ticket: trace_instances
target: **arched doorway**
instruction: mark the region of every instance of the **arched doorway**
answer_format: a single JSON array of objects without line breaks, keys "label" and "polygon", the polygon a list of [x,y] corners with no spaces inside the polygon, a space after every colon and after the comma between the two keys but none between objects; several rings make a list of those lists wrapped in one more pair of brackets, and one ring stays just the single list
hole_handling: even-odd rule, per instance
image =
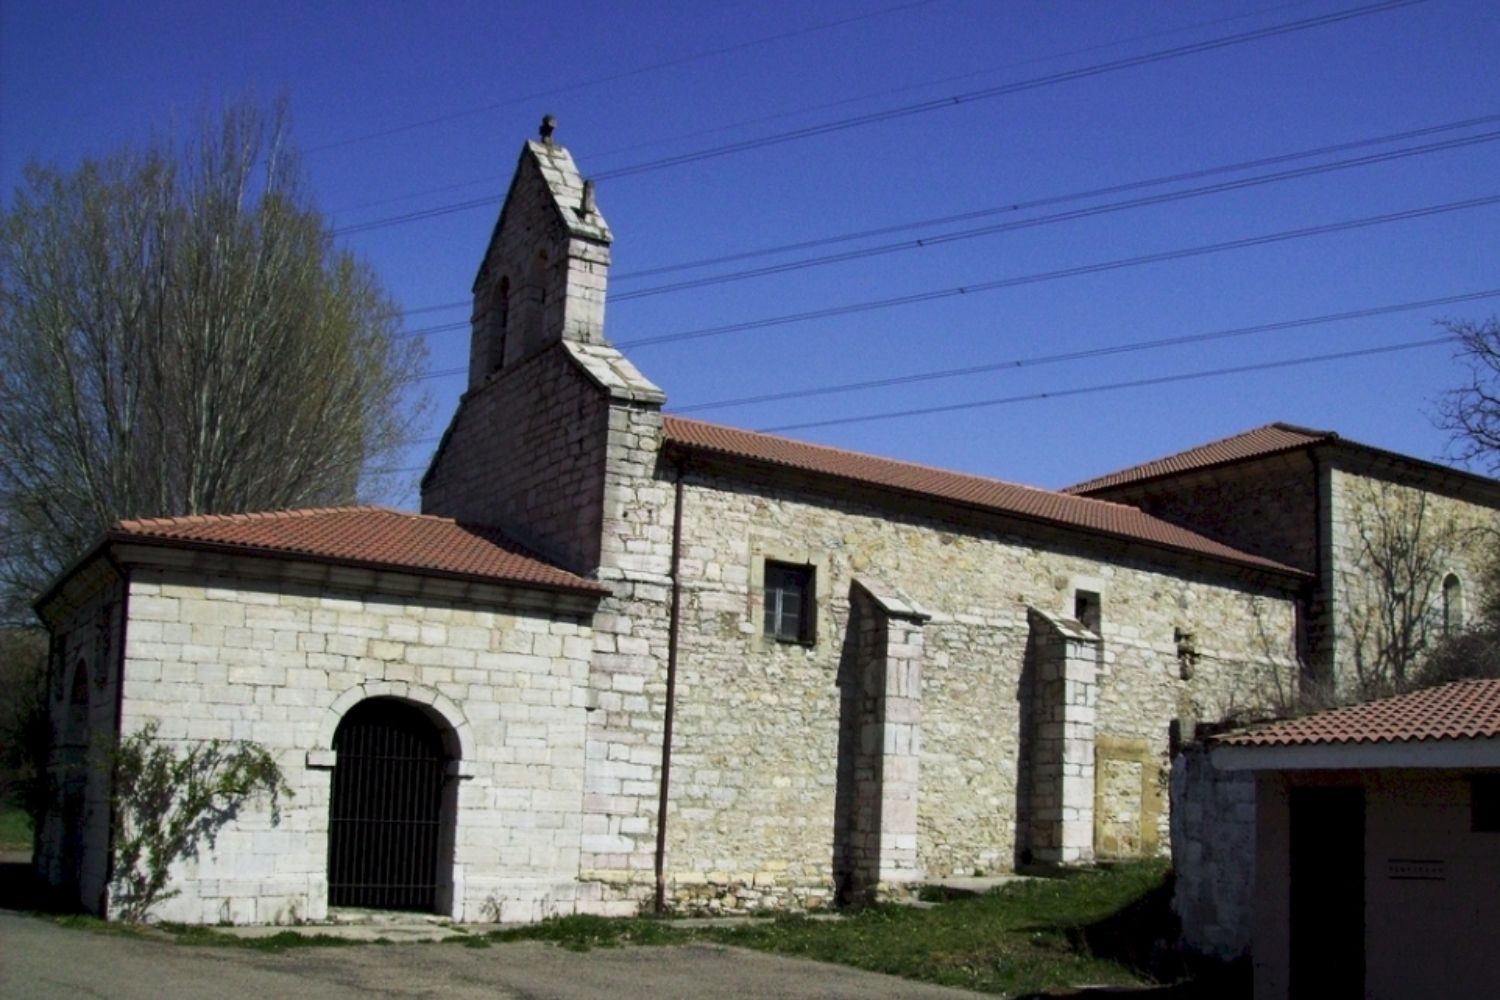
[{"label": "arched doorway", "polygon": [[396,698],[376,697],[356,704],[342,719],[332,740],[336,758],[331,787],[328,867],[329,905],[438,912],[449,876],[443,854],[451,852],[450,805],[446,787],[447,764],[451,756],[445,746],[444,733],[421,708]]}]

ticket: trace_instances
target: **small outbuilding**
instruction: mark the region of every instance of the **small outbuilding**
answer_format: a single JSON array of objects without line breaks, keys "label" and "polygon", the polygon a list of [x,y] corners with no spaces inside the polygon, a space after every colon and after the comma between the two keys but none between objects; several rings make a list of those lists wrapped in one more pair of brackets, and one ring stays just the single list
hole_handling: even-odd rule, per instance
[{"label": "small outbuilding", "polygon": [[1500,679],[1469,680],[1217,736],[1212,754],[1217,769],[1256,773],[1256,834],[1253,952],[1255,998],[1492,998],[1500,996],[1500,733]]}]

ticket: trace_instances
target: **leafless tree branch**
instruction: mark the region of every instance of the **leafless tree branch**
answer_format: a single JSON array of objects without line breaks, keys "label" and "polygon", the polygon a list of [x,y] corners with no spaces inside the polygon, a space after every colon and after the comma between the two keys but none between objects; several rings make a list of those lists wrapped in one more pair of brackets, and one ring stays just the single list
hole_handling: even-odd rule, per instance
[{"label": "leafless tree branch", "polygon": [[398,340],[394,305],[369,267],[333,244],[329,229],[301,191],[297,161],[286,140],[286,112],[236,107],[183,143],[164,142],[85,163],[71,174],[33,165],[0,218],[0,618],[10,617],[113,520],[127,517],[272,509],[351,501],[366,471],[380,466],[408,439],[417,403],[403,395],[425,360],[418,342]]}]

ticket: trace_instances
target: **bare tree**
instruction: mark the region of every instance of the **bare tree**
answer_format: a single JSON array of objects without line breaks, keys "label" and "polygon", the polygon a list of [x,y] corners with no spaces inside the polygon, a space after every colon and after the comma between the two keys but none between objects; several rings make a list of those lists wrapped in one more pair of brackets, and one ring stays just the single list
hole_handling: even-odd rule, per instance
[{"label": "bare tree", "polygon": [[1462,541],[1463,529],[1434,509],[1426,490],[1407,488],[1379,480],[1358,480],[1349,491],[1349,523],[1355,545],[1353,571],[1346,580],[1343,616],[1352,654],[1360,697],[1374,697],[1407,689],[1420,659],[1444,630],[1441,607],[1443,577],[1447,563]]},{"label": "bare tree", "polygon": [[349,501],[367,475],[406,440],[414,411],[402,395],[424,363],[418,341],[401,341],[396,309],[369,267],[333,245],[330,232],[301,189],[299,168],[286,142],[285,114],[239,106],[183,143],[162,141],[61,172],[35,165],[0,216],[0,599],[9,617],[110,523],[123,517],[269,509]]},{"label": "bare tree", "polygon": [[1451,446],[1456,458],[1465,462],[1479,462],[1492,473],[1500,472],[1500,318],[1492,316],[1487,321],[1447,320],[1440,324],[1456,337],[1458,345],[1457,358],[1468,371],[1464,383],[1439,398],[1435,422],[1451,434]]}]

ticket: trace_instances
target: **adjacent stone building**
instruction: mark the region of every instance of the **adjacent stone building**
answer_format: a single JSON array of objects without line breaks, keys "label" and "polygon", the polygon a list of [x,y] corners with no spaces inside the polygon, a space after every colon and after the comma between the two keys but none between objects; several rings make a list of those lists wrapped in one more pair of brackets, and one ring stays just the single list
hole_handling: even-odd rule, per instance
[{"label": "adjacent stone building", "polygon": [[1168,830],[1163,791],[1171,738],[1199,722],[1288,703],[1298,687],[1299,615],[1317,578],[1312,566],[1118,502],[1027,487],[664,415],[665,394],[607,342],[603,320],[611,232],[567,151],[547,139],[527,143],[475,283],[469,385],[422,483],[422,515],[362,507],[120,523],[37,606],[53,633],[54,800],[37,865],[59,892],[84,909],[109,912],[109,771],[95,750],[155,722],[162,740],[251,739],[274,753],[296,794],[279,814],[248,807],[198,856],[177,866],[164,919],[258,922],[325,918],[331,905],[427,909],[461,919],[539,919],[552,914],[811,907],[908,890],[923,878],[1164,852]]},{"label": "adjacent stone building", "polygon": [[1131,505],[1225,543],[1303,570],[1312,577],[1301,644],[1312,682],[1341,697],[1385,693],[1438,637],[1463,627],[1481,605],[1500,517],[1500,482],[1348,440],[1335,433],[1277,423],[1081,483],[1067,492]]}]

